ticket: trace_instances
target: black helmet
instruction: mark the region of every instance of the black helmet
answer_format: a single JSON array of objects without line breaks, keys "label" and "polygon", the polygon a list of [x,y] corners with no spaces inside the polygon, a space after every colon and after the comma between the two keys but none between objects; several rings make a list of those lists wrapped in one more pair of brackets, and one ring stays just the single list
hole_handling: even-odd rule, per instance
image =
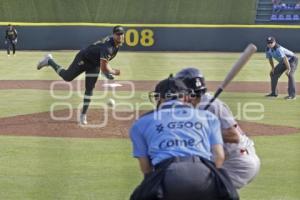
[{"label": "black helmet", "polygon": [[276,42],[276,41],[275,37],[271,36],[270,36],[268,37],[267,37],[266,41],[268,44],[271,43]]},{"label": "black helmet", "polygon": [[124,34],[125,32],[124,28],[122,26],[118,25],[119,26],[115,26],[113,29],[113,33],[116,34]]},{"label": "black helmet", "polygon": [[176,74],[175,78],[178,79],[182,80],[188,88],[189,90],[190,88],[190,93],[194,94],[199,97],[200,96],[206,93],[207,90],[204,77],[200,70],[190,67],[191,68],[186,68],[180,71]]},{"label": "black helmet", "polygon": [[176,99],[181,98],[185,95],[188,94],[188,89],[184,82],[183,81],[179,79],[175,79],[172,74],[168,78],[161,81],[156,85],[154,92],[151,92],[149,95],[150,100],[152,101],[153,97],[157,102],[160,99],[172,100]]}]

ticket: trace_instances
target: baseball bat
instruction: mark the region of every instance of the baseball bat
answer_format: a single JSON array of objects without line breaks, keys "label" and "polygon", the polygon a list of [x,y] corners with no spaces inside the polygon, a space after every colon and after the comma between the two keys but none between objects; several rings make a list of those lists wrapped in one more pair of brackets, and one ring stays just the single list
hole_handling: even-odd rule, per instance
[{"label": "baseball bat", "polygon": [[204,109],[207,110],[211,104],[222,92],[231,81],[238,73],[241,69],[248,61],[253,54],[257,51],[257,47],[254,44],[250,43],[245,49],[239,58],[234,64],[229,72],[219,87],[213,97],[205,107]]}]

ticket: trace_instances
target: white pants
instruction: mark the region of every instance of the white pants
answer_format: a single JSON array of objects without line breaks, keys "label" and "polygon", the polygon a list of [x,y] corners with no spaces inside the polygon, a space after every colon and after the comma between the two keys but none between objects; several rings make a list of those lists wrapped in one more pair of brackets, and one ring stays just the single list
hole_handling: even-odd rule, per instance
[{"label": "white pants", "polygon": [[256,154],[254,146],[250,146],[245,149],[245,151],[237,148],[237,151],[231,152],[227,159],[224,162],[223,167],[228,173],[232,181],[234,186],[238,189],[239,189],[243,187],[252,181],[258,173],[260,169],[260,160]]}]

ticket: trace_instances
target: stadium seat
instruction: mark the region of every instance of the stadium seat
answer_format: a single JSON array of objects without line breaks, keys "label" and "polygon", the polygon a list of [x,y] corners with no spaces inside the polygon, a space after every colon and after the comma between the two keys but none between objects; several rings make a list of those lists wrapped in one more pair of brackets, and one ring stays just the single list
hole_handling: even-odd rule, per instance
[{"label": "stadium seat", "polygon": [[281,4],[281,10],[288,10],[288,6],[285,4]]},{"label": "stadium seat", "polygon": [[273,12],[276,12],[277,13],[281,11],[282,9],[281,5],[273,5]]},{"label": "stadium seat", "polygon": [[279,8],[277,5],[273,5],[273,9],[274,11],[278,9],[280,9],[280,5]]},{"label": "stadium seat", "polygon": [[300,20],[299,19],[299,15],[295,14],[293,16],[293,20],[296,21]]},{"label": "stadium seat", "polygon": [[292,16],[289,14],[287,14],[285,18],[286,21],[288,21],[292,20]]},{"label": "stadium seat", "polygon": [[286,20],[285,19],[285,18],[283,14],[281,14],[279,15],[277,20],[280,21]]},{"label": "stadium seat", "polygon": [[277,15],[273,14],[271,16],[271,20],[273,21],[277,21]]}]

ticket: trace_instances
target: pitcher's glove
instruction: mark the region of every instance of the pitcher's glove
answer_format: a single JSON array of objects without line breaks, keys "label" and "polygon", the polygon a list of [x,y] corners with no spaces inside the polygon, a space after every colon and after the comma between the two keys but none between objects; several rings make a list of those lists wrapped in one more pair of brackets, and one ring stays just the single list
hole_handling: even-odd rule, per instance
[{"label": "pitcher's glove", "polygon": [[110,73],[103,73],[104,76],[109,80],[113,80],[114,78],[114,76]]}]

